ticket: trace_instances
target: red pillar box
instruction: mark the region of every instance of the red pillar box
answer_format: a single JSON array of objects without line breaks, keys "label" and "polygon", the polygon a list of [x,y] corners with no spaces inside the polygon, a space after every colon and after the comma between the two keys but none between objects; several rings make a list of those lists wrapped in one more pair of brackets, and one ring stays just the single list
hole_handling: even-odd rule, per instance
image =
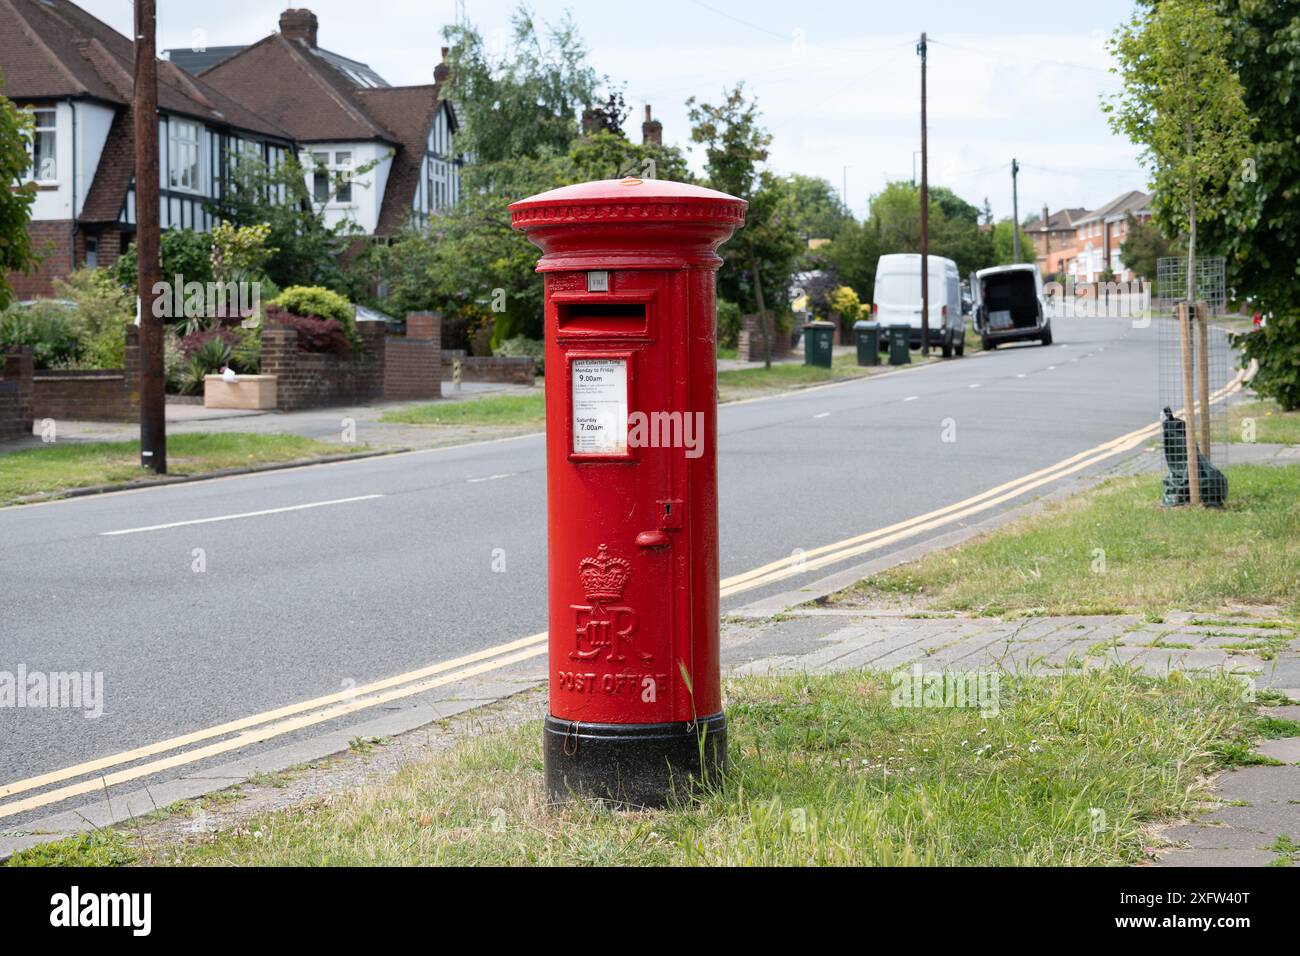
[{"label": "red pillar box", "polygon": [[549,797],[591,796],[630,806],[660,805],[692,781],[725,768],[726,740],[719,671],[719,576],[716,450],[715,273],[721,261],[715,250],[743,223],[746,202],[722,193],[684,184],[631,178],[566,186],[510,205],[512,224],[540,248],[545,286],[550,706],[543,733]]}]

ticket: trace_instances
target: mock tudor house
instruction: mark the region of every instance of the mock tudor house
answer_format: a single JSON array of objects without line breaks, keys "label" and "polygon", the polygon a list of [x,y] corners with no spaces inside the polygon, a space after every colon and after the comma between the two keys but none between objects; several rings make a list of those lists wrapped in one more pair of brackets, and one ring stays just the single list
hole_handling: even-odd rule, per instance
[{"label": "mock tudor house", "polygon": [[279,31],[248,47],[224,47],[206,51],[167,50],[171,63],[198,73],[198,79],[288,130],[299,147],[314,199],[324,205],[326,220],[331,226],[346,218],[354,221],[367,236],[392,236],[410,223],[421,228],[433,214],[455,205],[459,196],[459,161],[451,144],[457,121],[451,104],[439,97],[449,73],[445,60],[433,70],[433,84],[393,87],[367,65],[321,48],[318,44],[318,18],[307,8],[285,10],[279,18]]},{"label": "mock tudor house", "polygon": [[[53,281],[84,265],[110,265],[131,240],[135,230],[132,90],[133,42],[68,0],[0,0],[0,92],[35,115],[31,175],[38,187],[29,227],[36,248],[46,257],[35,274],[10,276],[19,300],[52,293]],[[291,133],[167,62],[158,62],[159,137],[162,226],[207,230],[212,224],[204,203],[219,197],[228,184],[228,169],[238,156],[253,155],[273,164],[294,148]]]},{"label": "mock tudor house", "polygon": [[[393,87],[363,64],[316,47],[317,18],[308,10],[294,9],[281,14],[280,31],[249,47],[220,47],[201,52],[175,51],[158,63],[159,141],[162,227],[207,230],[214,224],[206,206],[230,188],[231,172],[243,157],[255,157],[272,166],[295,152],[303,159],[310,185],[331,225],[349,217],[368,236],[389,236],[457,203],[460,162],[453,152],[454,110],[438,96],[448,74],[445,61],[434,70],[432,85]],[[34,274],[9,276],[19,300],[52,294],[54,281],[82,266],[110,266],[134,236],[133,42],[68,0],[0,0],[0,92],[34,114],[31,175],[39,188],[28,230],[44,260]],[[349,181],[348,169],[367,170]]]}]

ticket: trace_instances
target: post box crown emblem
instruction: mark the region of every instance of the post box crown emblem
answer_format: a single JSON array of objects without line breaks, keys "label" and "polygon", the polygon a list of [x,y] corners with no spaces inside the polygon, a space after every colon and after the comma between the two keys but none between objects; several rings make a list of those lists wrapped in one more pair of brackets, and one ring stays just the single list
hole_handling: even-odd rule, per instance
[{"label": "post box crown emblem", "polygon": [[602,543],[595,558],[589,557],[583,559],[579,564],[579,575],[586,598],[593,604],[602,604],[621,600],[632,569],[631,563],[622,558],[608,556],[607,545]]}]

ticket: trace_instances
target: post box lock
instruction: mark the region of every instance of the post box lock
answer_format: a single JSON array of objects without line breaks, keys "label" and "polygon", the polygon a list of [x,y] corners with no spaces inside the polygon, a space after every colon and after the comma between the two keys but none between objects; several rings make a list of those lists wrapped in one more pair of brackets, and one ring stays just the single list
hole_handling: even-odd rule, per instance
[{"label": "post box lock", "polygon": [[682,183],[631,178],[568,186],[511,204],[511,220],[543,253],[538,269],[544,276],[547,378],[548,557],[550,694],[543,734],[546,790],[556,803],[579,794],[640,808],[687,795],[692,781],[726,768],[726,732],[719,670],[716,421],[714,321],[719,246],[743,223],[746,203],[732,196]]}]

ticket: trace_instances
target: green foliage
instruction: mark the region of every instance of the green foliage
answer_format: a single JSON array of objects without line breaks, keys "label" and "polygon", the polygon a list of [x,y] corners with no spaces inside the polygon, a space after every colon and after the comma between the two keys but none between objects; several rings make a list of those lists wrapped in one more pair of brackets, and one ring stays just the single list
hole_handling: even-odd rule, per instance
[{"label": "green foliage", "polygon": [[839,286],[828,296],[828,303],[831,310],[851,321],[858,320],[863,307],[859,297],[855,290],[848,286]]},{"label": "green foliage", "polygon": [[[1228,208],[1232,181],[1241,171],[1252,121],[1246,110],[1241,83],[1230,62],[1232,38],[1227,22],[1216,13],[1213,0],[1163,0],[1138,12],[1116,32],[1109,44],[1125,83],[1122,92],[1102,100],[1112,128],[1144,148],[1142,159],[1152,172],[1156,216],[1167,234],[1187,234],[1189,261],[1195,263],[1197,222],[1213,220]],[[1195,267],[1187,269],[1188,299],[1194,298]]]},{"label": "green foliage", "polygon": [[[30,145],[32,133],[32,115],[28,112],[20,111],[11,100],[0,94],[0,183],[5,185],[0,191],[0,309],[4,309],[12,299],[12,288],[8,281],[8,272],[29,272],[40,262],[40,254],[33,248],[27,227],[36,193],[34,182],[24,182],[30,162]],[[4,78],[0,76],[0,89]]]},{"label": "green foliage", "polygon": [[687,101],[692,127],[692,141],[704,146],[708,186],[748,201],[745,227],[720,250],[725,262],[719,271],[718,286],[721,297],[752,307],[755,312],[774,309],[786,299],[794,267],[805,244],[801,239],[789,183],[762,167],[772,135],[760,126],[757,102],[745,99],[743,84],[737,84],[718,105],[699,102],[693,97]]},{"label": "green foliage", "polygon": [[1217,0],[1229,40],[1232,60],[1241,83],[1246,108],[1254,119],[1248,150],[1239,175],[1232,177],[1230,201],[1223,216],[1207,225],[1205,238],[1211,248],[1226,255],[1229,283],[1244,295],[1250,295],[1265,313],[1292,310],[1300,297],[1300,209],[1300,151],[1296,147],[1300,139],[1300,13],[1295,4],[1260,0]]},{"label": "green foliage", "polygon": [[[184,283],[193,282],[207,283],[213,281],[212,264],[212,235],[188,229],[172,229],[162,232],[160,240],[161,276],[163,281],[170,283],[175,281],[174,277],[180,275]],[[137,277],[137,256],[136,245],[132,241],[113,265],[116,282],[128,291],[132,299],[136,295]]]},{"label": "green foliage", "polygon": [[[1022,228],[1016,227],[1011,219],[1007,218],[996,223],[992,232],[992,240],[994,259],[994,264],[1003,265],[1018,263],[1031,263],[1035,261],[1035,251],[1032,241]],[[1018,228],[1020,239],[1020,255],[1018,260],[1014,254],[1014,231]]]},{"label": "green foliage", "polygon": [[853,288],[858,294],[861,301],[870,302],[873,297],[876,266],[881,252],[881,236],[873,224],[851,220],[842,226],[831,242],[817,251],[809,265],[823,265],[833,271],[839,280]]},{"label": "green foliage", "polygon": [[135,312],[134,297],[121,287],[107,270],[82,268],[74,272],[66,279],[55,283],[55,297],[73,302],[71,317],[73,330],[78,344],[77,367],[93,369],[121,369],[125,363],[125,334],[127,326],[134,322]]},{"label": "green foliage", "polygon": [[[308,184],[307,171],[295,156],[290,156],[273,168],[255,158],[242,158],[232,170],[230,186],[221,197],[206,206],[221,221],[235,227],[265,227],[263,247],[267,254],[260,267],[277,286],[320,285],[339,291],[347,289],[350,282],[338,263],[338,257],[352,239],[361,235],[361,227],[346,217],[332,226],[325,225],[325,202],[316,203]],[[347,180],[362,176],[376,165],[378,160],[337,175],[331,186],[331,194]]]},{"label": "green foliage", "polygon": [[1236,338],[1245,359],[1256,359],[1259,363],[1259,370],[1251,385],[1260,396],[1275,399],[1285,412],[1300,409],[1300,311],[1271,316],[1263,327]]},{"label": "green foliage", "polygon": [[498,164],[529,158],[544,158],[565,152],[577,134],[575,115],[594,101],[597,75],[585,62],[587,52],[571,15],[566,13],[556,25],[538,24],[529,8],[521,4],[512,15],[513,32],[509,48],[494,58],[478,29],[471,22],[448,27],[443,32],[451,47],[448,62],[451,79],[442,92],[443,98],[454,101],[463,126],[458,135],[458,150],[474,157],[474,163],[466,167],[464,196],[495,178]]},{"label": "green foliage", "polygon": [[1136,274],[1151,282],[1156,281],[1158,260],[1165,257],[1182,256],[1186,254],[1185,245],[1176,239],[1168,239],[1155,222],[1140,222],[1130,211],[1126,216],[1126,237],[1120,246],[1121,257],[1125,265]]},{"label": "green foliage", "polygon": [[544,373],[545,344],[543,340],[529,338],[522,336],[515,336],[500,343],[495,350],[496,355],[504,357],[532,357],[535,361],[535,372],[540,375]]},{"label": "green foliage", "polygon": [[290,286],[282,291],[269,305],[275,305],[295,315],[308,318],[332,319],[340,323],[343,332],[352,346],[354,352],[361,348],[361,340],[356,326],[355,309],[346,298],[327,288],[319,286]]},{"label": "green foliage", "polygon": [[204,342],[188,356],[180,377],[179,389],[182,394],[202,394],[204,390],[205,376],[219,372],[231,363],[232,349],[229,343],[219,336],[214,336]]},{"label": "green foliage", "polygon": [[733,302],[719,298],[716,302],[716,315],[717,347],[722,348],[736,348],[742,321],[742,311],[739,305]]},{"label": "green foliage", "polygon": [[225,282],[254,281],[260,279],[270,258],[279,251],[277,247],[267,245],[272,228],[266,223],[244,226],[238,226],[222,221],[211,230],[211,253],[212,275],[216,281]]},{"label": "green foliage", "polygon": [[793,173],[785,177],[787,194],[792,211],[790,215],[803,242],[813,239],[828,239],[834,237],[846,223],[854,221],[849,211],[844,205],[839,194],[826,179]]},{"label": "green foliage", "polygon": [[41,299],[27,305],[13,304],[0,313],[0,351],[19,346],[27,346],[32,348],[34,368],[50,368],[63,364],[78,353],[76,337],[70,305],[53,300]]}]

